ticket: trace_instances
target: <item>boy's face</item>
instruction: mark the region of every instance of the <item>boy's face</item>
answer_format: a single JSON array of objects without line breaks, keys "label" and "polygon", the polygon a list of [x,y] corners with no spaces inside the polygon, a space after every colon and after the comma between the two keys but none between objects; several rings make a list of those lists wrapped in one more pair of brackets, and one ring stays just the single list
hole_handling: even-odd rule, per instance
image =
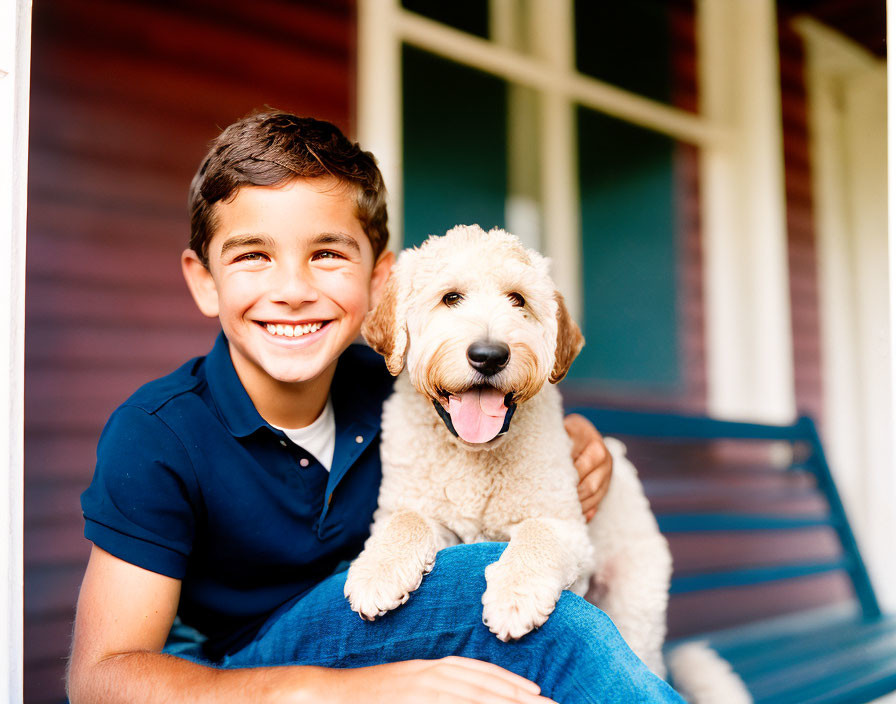
[{"label": "boy's face", "polygon": [[286,383],[310,381],[335,367],[336,359],[358,335],[363,320],[386,278],[393,258],[388,253],[375,262],[372,247],[355,215],[355,204],[350,190],[328,179],[297,179],[278,187],[241,186],[232,200],[215,205],[216,230],[209,243],[207,270],[190,249],[183,256],[184,273],[195,299],[204,314],[218,317],[228,340],[234,365],[245,385],[267,377]]}]

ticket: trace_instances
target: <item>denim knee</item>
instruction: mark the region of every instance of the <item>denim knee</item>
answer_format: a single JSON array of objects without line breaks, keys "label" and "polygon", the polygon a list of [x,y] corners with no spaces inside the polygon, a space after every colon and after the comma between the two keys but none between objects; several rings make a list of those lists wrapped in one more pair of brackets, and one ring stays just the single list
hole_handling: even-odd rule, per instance
[{"label": "denim knee", "polygon": [[618,633],[615,625],[606,613],[580,596],[569,591],[563,591],[552,614],[545,625],[556,631],[563,638],[575,639],[587,633],[589,638],[597,635],[604,636]]},{"label": "denim knee", "polygon": [[[486,589],[485,570],[488,565],[498,561],[507,544],[490,542],[488,543],[462,544],[443,549],[437,554],[434,566],[429,575],[425,576],[418,592],[411,595],[411,602],[425,603],[440,601],[461,613],[470,614],[474,612],[481,614],[482,605],[481,598]],[[476,622],[481,619],[477,615]]]},{"label": "denim knee", "polygon": [[484,574],[485,567],[497,561],[507,546],[507,542],[483,542],[481,543],[461,544],[443,549],[436,556],[436,566],[454,571],[468,573],[472,576]]}]

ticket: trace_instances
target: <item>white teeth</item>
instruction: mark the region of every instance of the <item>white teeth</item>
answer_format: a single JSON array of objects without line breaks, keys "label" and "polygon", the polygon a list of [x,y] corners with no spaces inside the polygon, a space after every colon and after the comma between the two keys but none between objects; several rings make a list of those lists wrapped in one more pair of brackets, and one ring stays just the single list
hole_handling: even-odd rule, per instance
[{"label": "white teeth", "polygon": [[274,324],[266,324],[265,327],[268,332],[273,335],[287,337],[298,337],[315,332],[323,326],[323,322],[317,322],[304,325]]}]

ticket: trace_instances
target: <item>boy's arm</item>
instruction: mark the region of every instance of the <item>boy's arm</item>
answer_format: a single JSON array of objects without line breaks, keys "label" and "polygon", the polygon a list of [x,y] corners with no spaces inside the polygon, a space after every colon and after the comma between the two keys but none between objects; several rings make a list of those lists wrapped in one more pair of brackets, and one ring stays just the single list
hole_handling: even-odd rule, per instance
[{"label": "boy's arm", "polygon": [[160,652],[175,617],[180,594],[180,581],[139,568],[94,546],[80,592],[68,680],[68,692],[72,704],[113,704],[189,702],[199,704],[205,702],[384,702],[396,704],[424,701],[543,704],[549,700],[537,696],[538,686],[492,664],[461,658],[447,658],[436,661],[411,661],[350,670],[290,666],[229,670],[218,670]]}]

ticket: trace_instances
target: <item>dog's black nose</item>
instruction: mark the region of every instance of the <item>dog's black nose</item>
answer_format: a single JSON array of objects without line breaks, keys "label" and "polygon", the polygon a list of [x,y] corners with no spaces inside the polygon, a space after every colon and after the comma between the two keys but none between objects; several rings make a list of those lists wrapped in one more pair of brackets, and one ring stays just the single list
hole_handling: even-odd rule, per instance
[{"label": "dog's black nose", "polygon": [[485,376],[490,376],[495,374],[505,367],[509,361],[510,351],[509,346],[502,342],[478,341],[468,346],[467,357],[472,367]]}]

